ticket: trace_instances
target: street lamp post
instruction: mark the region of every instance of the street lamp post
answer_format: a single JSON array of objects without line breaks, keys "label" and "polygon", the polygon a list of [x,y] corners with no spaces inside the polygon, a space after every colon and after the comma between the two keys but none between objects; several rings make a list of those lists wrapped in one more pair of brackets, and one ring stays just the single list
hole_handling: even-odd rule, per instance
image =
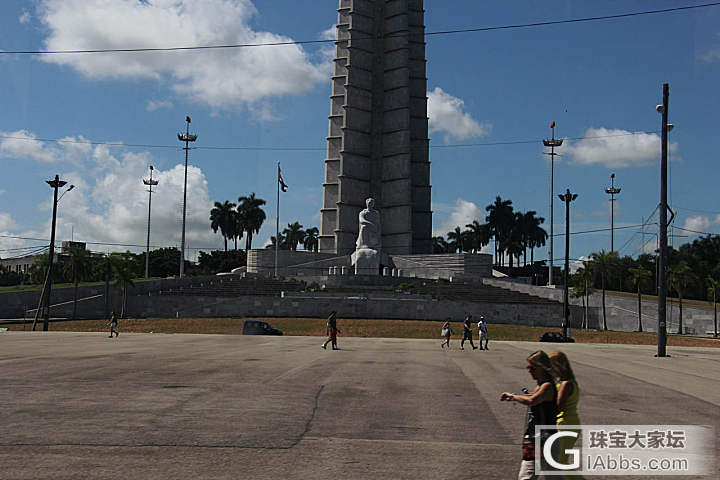
[{"label": "street lamp post", "polygon": [[150,236],[151,214],[152,187],[158,184],[158,181],[152,178],[154,168],[151,164],[149,167],[150,171],[150,178],[147,180],[143,178],[143,183],[148,186],[149,197],[148,212],[147,237],[146,249],[145,268],[145,279],[149,278],[149,252]]},{"label": "street lamp post", "polygon": [[605,193],[610,194],[611,196],[611,247],[610,251],[613,252],[614,250],[614,207],[615,195],[620,193],[621,189],[614,187],[614,181],[615,175],[613,172],[610,177],[611,177],[611,187],[605,189]]},{"label": "street lamp post", "polygon": [[548,285],[553,285],[553,221],[554,173],[554,157],[560,154],[554,153],[554,148],[562,146],[563,140],[561,139],[555,139],[554,133],[555,123],[554,121],[550,124],[552,131],[552,138],[543,140],[544,147],[551,147],[551,153],[543,152],[547,155],[550,155],[551,159],[550,195],[550,226],[549,259],[549,270]]},{"label": "street lamp post", "polygon": [[658,336],[657,357],[667,357],[666,350],[667,335],[666,330],[666,307],[667,285],[667,213],[668,209],[667,200],[667,144],[668,122],[669,92],[669,84],[665,83],[663,87],[663,104],[656,107],[657,111],[662,114],[661,162],[659,220],[659,247],[658,270]]},{"label": "street lamp post", "polygon": [[572,194],[569,189],[566,189],[566,193],[557,195],[561,201],[565,202],[566,206],[566,217],[565,240],[565,253],[564,276],[564,311],[563,332],[563,336],[567,338],[567,333],[569,322],[569,269],[570,221],[570,202],[574,200],[578,197],[578,194]]},{"label": "street lamp post", "polygon": [[[43,327],[43,331],[48,331],[49,327],[50,300],[52,285],[52,275],[54,256],[54,250],[56,223],[56,219],[58,199],[58,189],[66,185],[68,183],[59,179],[59,175],[56,175],[54,179],[45,181],[54,189],[52,221],[51,228],[51,236],[49,248],[49,262],[47,276],[47,278]],[[65,193],[75,187],[72,184]]]},{"label": "street lamp post", "polygon": [[180,271],[179,275],[182,279],[184,275],[185,245],[186,210],[187,178],[188,156],[190,150],[189,143],[197,140],[197,135],[191,134],[189,132],[189,125],[191,122],[190,116],[186,116],[186,132],[177,134],[179,140],[185,142],[185,162],[184,179],[183,202],[182,231],[181,242]]}]

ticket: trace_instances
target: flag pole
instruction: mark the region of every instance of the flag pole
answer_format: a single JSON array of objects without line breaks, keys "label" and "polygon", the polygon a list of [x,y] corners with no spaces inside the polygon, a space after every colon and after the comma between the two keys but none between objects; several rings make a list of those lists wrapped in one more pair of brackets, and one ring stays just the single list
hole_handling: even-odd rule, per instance
[{"label": "flag pole", "polygon": [[278,259],[279,237],[279,210],[280,194],[280,162],[278,162],[278,171],[276,180],[277,192],[276,215],[276,225],[275,248],[275,254],[274,275],[276,279],[278,276]]}]

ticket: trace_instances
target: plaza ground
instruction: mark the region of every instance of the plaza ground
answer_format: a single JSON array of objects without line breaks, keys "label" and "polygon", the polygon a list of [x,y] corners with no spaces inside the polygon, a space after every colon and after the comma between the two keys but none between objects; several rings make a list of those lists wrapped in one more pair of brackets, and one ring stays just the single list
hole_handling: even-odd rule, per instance
[{"label": "plaza ground", "polygon": [[720,349],[677,347],[669,349],[670,358],[654,358],[654,346],[590,344],[557,345],[528,342],[491,342],[489,351],[441,349],[439,340],[340,338],[341,351],[321,350],[319,337],[248,337],[236,335],[175,335],[122,333],[118,339],[108,339],[106,333],[42,332],[0,332],[0,406],[0,462],[3,479],[180,479],[184,478],[403,479],[513,479],[517,473],[525,407],[498,401],[499,394],[533,384],[525,370],[525,356],[539,348],[562,348],[570,357],[582,389],[580,415],[585,424],[708,424],[720,432]]}]

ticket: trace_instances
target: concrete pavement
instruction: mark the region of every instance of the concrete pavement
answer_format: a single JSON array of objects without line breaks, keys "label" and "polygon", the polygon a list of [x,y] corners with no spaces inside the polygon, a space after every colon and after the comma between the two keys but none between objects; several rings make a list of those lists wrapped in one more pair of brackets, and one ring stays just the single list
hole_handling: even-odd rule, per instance
[{"label": "concrete pavement", "polygon": [[653,358],[653,347],[578,344],[564,345],[523,342],[490,342],[491,351],[461,350],[455,340],[450,351],[440,349],[440,340],[421,340],[340,338],[341,351],[321,350],[321,337],[258,337],[203,335],[122,334],[117,340],[100,333],[0,332],[0,479],[183,479],[373,478],[386,479],[516,479],[525,409],[518,404],[498,402],[499,394],[533,384],[525,370],[525,356],[537,349],[562,349],[569,355],[582,389],[580,414],[584,424],[710,424],[720,433],[720,349],[670,348],[671,358]]}]

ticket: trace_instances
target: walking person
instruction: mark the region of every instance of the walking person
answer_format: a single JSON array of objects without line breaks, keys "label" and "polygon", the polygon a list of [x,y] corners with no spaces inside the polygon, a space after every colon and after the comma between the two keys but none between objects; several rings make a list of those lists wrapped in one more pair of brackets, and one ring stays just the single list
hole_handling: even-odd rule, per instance
[{"label": "walking person", "polygon": [[461,341],[461,345],[460,349],[464,351],[464,344],[466,340],[470,340],[469,341],[474,351],[478,347],[474,345],[472,335],[473,335],[472,330],[472,316],[468,314],[465,318],[463,325],[463,338]]},{"label": "walking person", "polygon": [[[479,344],[480,350],[488,350],[488,341],[489,337],[486,323],[483,316],[480,316],[480,319],[477,325],[479,332]],[[485,340],[485,345],[483,349],[483,339]]]},{"label": "walking person", "polygon": [[[579,428],[581,424],[577,409],[577,405],[579,401],[580,389],[566,355],[563,352],[557,351],[549,354],[550,361],[553,373],[557,380],[556,387],[558,392],[557,397],[557,411],[556,423],[558,431],[572,431],[578,434],[581,432]],[[566,451],[575,445],[577,438],[569,437],[562,437],[559,442],[559,451],[557,457],[558,464],[567,464],[571,463],[569,457]],[[584,477],[573,475],[575,476],[566,476],[563,478],[582,478]],[[578,426],[578,428],[568,428],[568,426]]]},{"label": "walking person", "polygon": [[339,350],[339,347],[337,345],[337,334],[339,331],[337,328],[337,321],[336,317],[337,313],[336,311],[332,311],[329,316],[327,321],[326,332],[328,337],[326,341],[321,345],[323,349],[326,349],[327,344],[331,342],[333,350]]},{"label": "walking person", "polygon": [[119,334],[119,333],[116,329],[118,325],[118,322],[114,310],[112,313],[111,311],[110,324],[109,322],[110,328],[110,333],[109,338],[113,338],[113,334],[114,332],[117,338]]},{"label": "walking person", "polygon": [[[535,388],[530,392],[523,394],[518,394],[503,392],[500,397],[500,401],[514,401],[527,406],[526,427],[524,434],[522,448],[522,460],[518,480],[532,480],[538,478],[535,472],[535,461],[536,455],[542,455],[542,447],[546,439],[555,432],[548,430],[543,432],[540,439],[541,451],[535,452],[535,425],[555,425],[557,414],[557,391],[554,381],[550,359],[544,351],[539,350],[530,355],[527,359],[527,369],[531,376],[536,382]],[[556,442],[554,447],[558,447]]]},{"label": "walking person", "polygon": [[441,338],[445,339],[441,344],[441,348],[447,347],[450,348],[450,340],[452,332],[450,322],[450,318],[448,318],[443,325],[441,332]]}]

